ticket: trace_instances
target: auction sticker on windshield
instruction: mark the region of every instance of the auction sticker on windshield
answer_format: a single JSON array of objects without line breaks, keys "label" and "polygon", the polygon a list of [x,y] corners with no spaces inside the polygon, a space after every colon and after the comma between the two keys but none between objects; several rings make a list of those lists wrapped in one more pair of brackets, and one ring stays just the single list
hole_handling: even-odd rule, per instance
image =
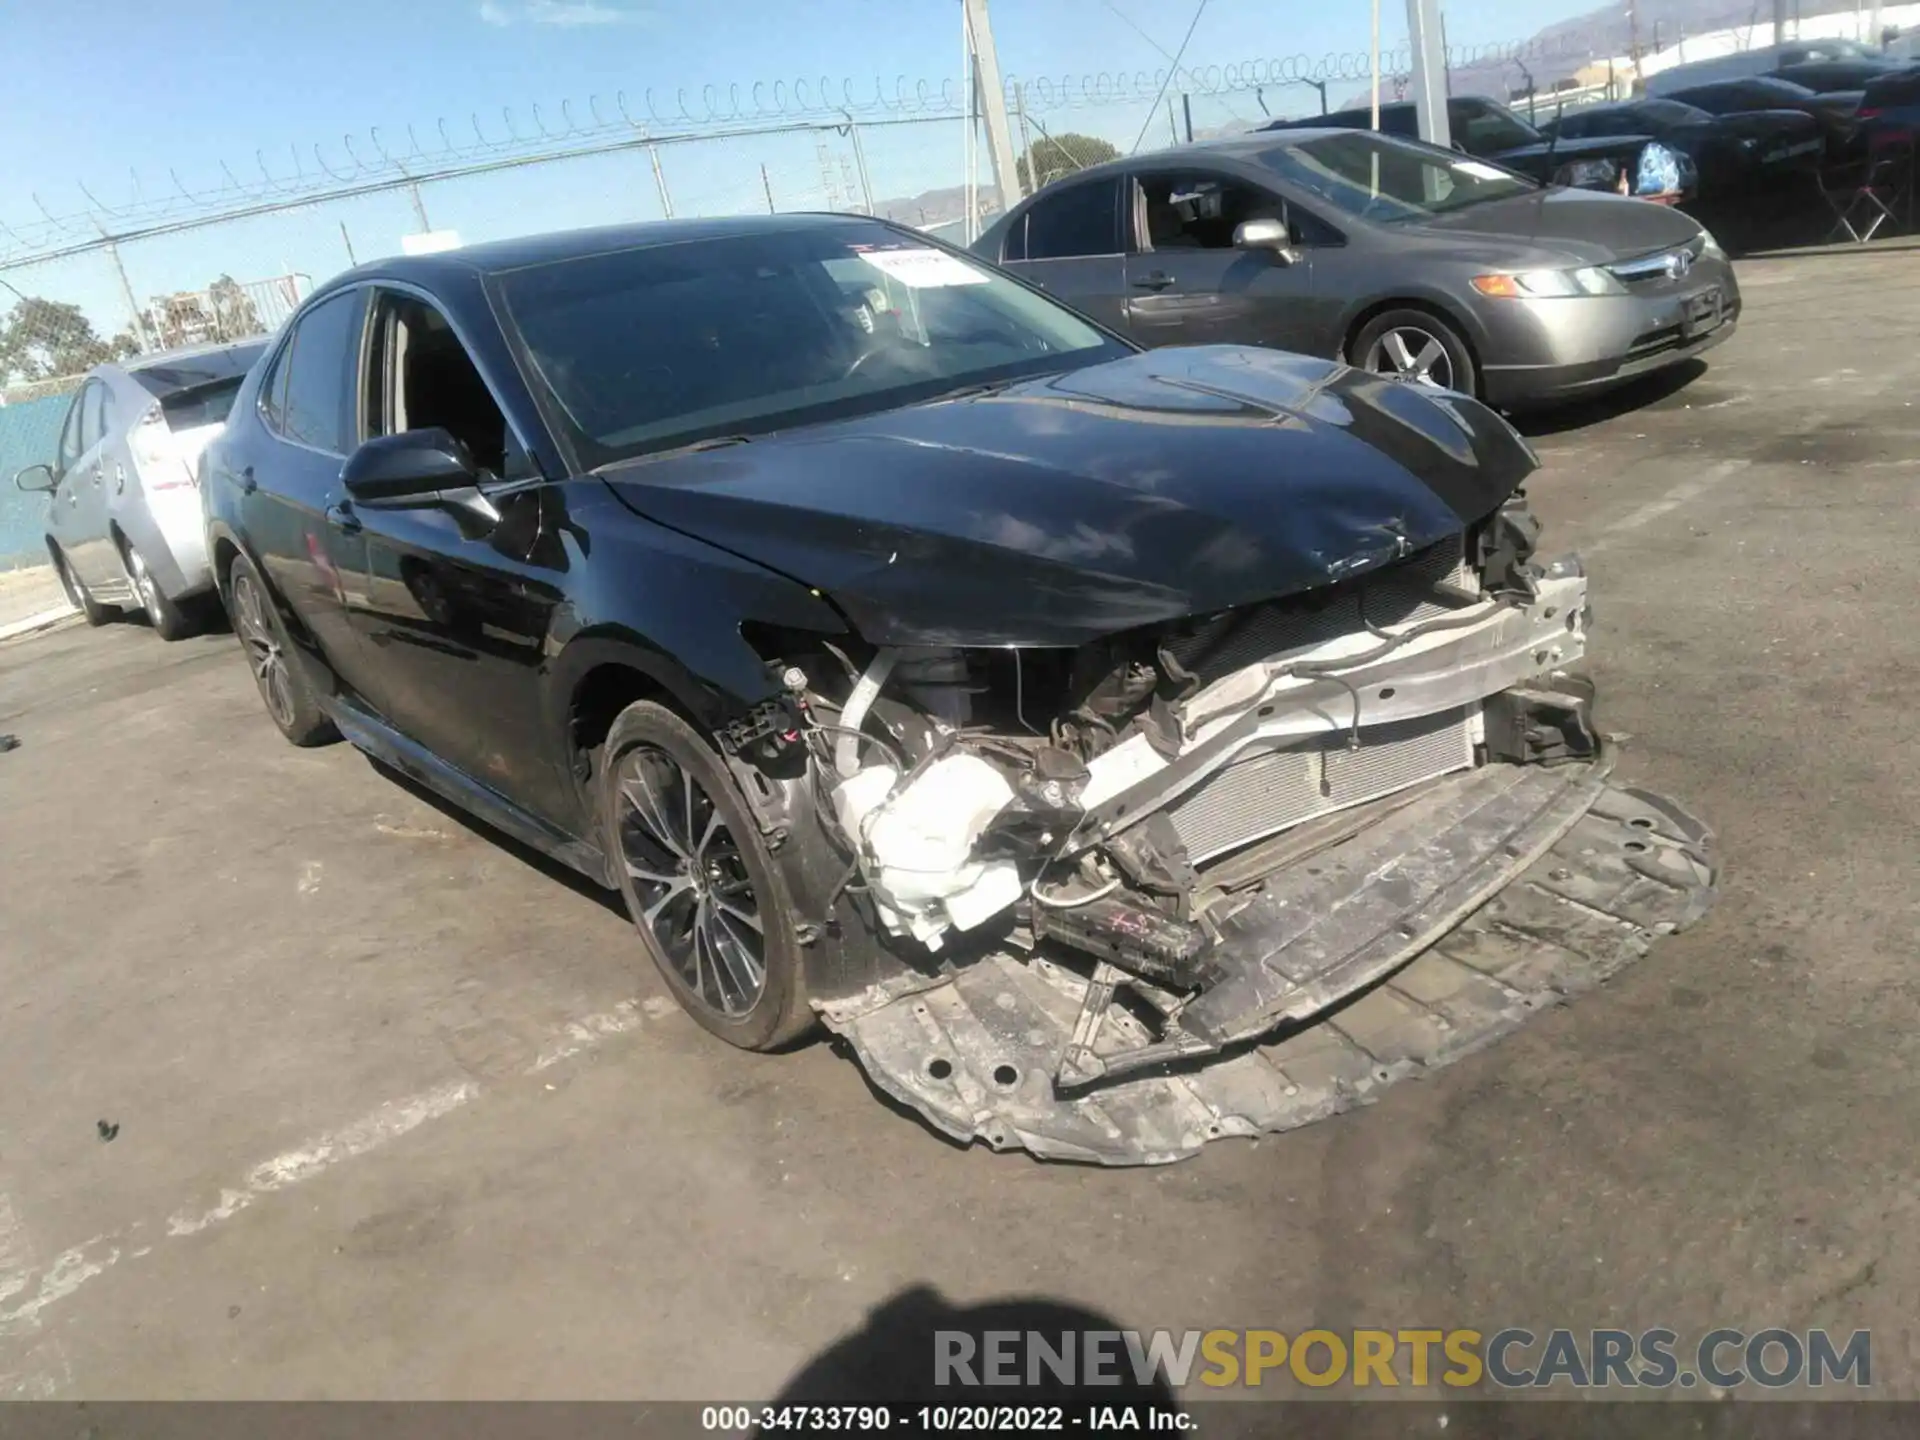
[{"label": "auction sticker on windshield", "polygon": [[933,288],[988,283],[989,276],[953,256],[928,247],[904,247],[892,249],[863,251],[861,258],[908,288]]}]

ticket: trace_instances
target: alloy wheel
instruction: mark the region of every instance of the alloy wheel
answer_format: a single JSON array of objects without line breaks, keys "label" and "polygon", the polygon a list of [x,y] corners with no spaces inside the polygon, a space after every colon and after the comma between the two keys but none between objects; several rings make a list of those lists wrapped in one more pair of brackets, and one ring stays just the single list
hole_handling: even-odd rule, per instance
[{"label": "alloy wheel", "polygon": [[1373,342],[1364,358],[1365,368],[1403,381],[1444,389],[1453,388],[1453,369],[1451,359],[1441,339],[1430,332],[1414,327],[1397,327],[1383,333]]},{"label": "alloy wheel", "polygon": [[137,550],[129,545],[125,553],[126,568],[133,588],[149,617],[157,626],[162,618],[156,583]]},{"label": "alloy wheel", "polygon": [[699,781],[664,749],[642,744],[622,757],[618,773],[618,833],[622,862],[633,884],[639,923],[694,998],[718,1016],[734,1020],[752,1011],[766,985],[764,927],[755,892],[739,846],[725,820]]},{"label": "alloy wheel", "polygon": [[250,576],[236,573],[232,583],[235,627],[247,655],[263,700],[275,720],[285,730],[294,725],[294,704],[291,680],[284,651],[266,616],[264,599]]}]

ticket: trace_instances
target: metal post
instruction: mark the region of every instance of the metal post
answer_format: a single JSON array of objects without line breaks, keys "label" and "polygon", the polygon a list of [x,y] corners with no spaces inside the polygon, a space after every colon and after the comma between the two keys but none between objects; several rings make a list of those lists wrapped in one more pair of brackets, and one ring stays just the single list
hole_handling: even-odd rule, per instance
[{"label": "metal post", "polygon": [[1167,101],[1167,113],[1169,122],[1170,142],[1177,146],[1180,142],[1178,123],[1175,112],[1172,99],[1170,97]]},{"label": "metal post", "polygon": [[776,213],[769,177],[766,165],[763,163],[760,167],[768,210],[770,214]]},{"label": "metal post", "polygon": [[[1026,111],[1024,103],[1024,85],[1015,81],[1014,89],[1016,112],[1022,153],[1026,158],[1027,174],[1023,189],[1024,194],[1032,194],[1037,190],[1038,185]],[[1016,163],[1016,177],[1019,170]]]},{"label": "metal post", "polygon": [[339,225],[341,236],[349,258],[350,267],[357,265],[357,260],[348,231],[343,221]]},{"label": "metal post", "polygon": [[133,335],[143,352],[155,348],[148,331],[146,320],[137,302],[116,244],[111,240],[106,240],[104,247],[118,278],[121,291],[132,320]]},{"label": "metal post", "polygon": [[848,116],[848,133],[850,137],[863,198],[865,213],[872,215],[876,213],[874,195],[858,124]]},{"label": "metal post", "polygon": [[[1370,128],[1377,133],[1380,129],[1381,37],[1380,0],[1372,0],[1371,9],[1370,71],[1371,81],[1371,111]],[[1324,83],[1321,88],[1322,98],[1322,113],[1326,114]]]},{"label": "metal post", "polygon": [[976,60],[980,101],[984,111],[994,177],[1001,210],[1009,209],[1018,198],[1018,184],[1005,92],[988,14],[988,0],[963,0],[969,46]]},{"label": "metal post", "polygon": [[1773,0],[1772,19],[1772,44],[1777,46],[1783,43],[1784,39],[1785,17],[1786,11],[1785,0]]},{"label": "metal post", "polygon": [[1414,99],[1420,138],[1428,143],[1445,148],[1450,146],[1451,138],[1446,102],[1445,64],[1441,46],[1439,0],[1407,0],[1407,9]]},{"label": "metal post", "polygon": [[1329,113],[1327,97],[1327,84],[1324,80],[1310,81],[1306,82],[1315,88],[1317,92],[1320,106],[1319,113],[1324,116]]},{"label": "metal post", "polygon": [[1189,94],[1183,92],[1181,98],[1184,121],[1186,142],[1192,144],[1194,139],[1190,100]]},{"label": "metal post", "polygon": [[657,146],[649,144],[647,148],[664,218],[674,218],[675,213],[671,196],[665,178]]},{"label": "metal post", "polygon": [[414,210],[422,233],[426,233],[432,230],[424,205],[420,189],[417,183],[411,183],[408,187]]},{"label": "metal post", "polygon": [[1866,43],[1878,46],[1883,43],[1882,18],[1882,0],[1871,0],[1867,33],[1863,40]]}]

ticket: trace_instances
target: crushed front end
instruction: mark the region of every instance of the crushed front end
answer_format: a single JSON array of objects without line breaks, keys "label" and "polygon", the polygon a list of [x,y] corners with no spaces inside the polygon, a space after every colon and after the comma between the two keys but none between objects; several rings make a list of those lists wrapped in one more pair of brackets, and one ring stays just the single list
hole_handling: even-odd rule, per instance
[{"label": "crushed front end", "polygon": [[927,647],[784,654],[781,659],[815,810],[846,868],[837,892],[889,959],[879,978],[815,998],[825,1023],[848,1041],[875,1082],[951,1137],[1108,1165],[1171,1162],[1222,1136],[1280,1131],[1342,1110],[1401,1077],[1448,1062],[1607,976],[1710,905],[1716,872],[1707,830],[1672,802],[1613,786],[1588,684],[1571,672],[1587,645],[1587,580],[1576,559],[1538,560],[1537,527],[1521,494],[1439,546],[1399,553],[1309,592],[1119,634],[1075,649]]}]

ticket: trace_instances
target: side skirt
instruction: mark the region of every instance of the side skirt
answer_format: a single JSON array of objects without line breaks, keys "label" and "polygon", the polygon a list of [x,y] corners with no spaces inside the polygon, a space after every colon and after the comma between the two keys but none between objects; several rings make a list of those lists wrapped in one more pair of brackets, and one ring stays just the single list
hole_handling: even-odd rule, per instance
[{"label": "side skirt", "polygon": [[345,699],[333,695],[320,700],[323,709],[343,735],[356,748],[432,790],[491,827],[565,865],[605,888],[616,888],[601,848],[562,831],[480,782]]}]

